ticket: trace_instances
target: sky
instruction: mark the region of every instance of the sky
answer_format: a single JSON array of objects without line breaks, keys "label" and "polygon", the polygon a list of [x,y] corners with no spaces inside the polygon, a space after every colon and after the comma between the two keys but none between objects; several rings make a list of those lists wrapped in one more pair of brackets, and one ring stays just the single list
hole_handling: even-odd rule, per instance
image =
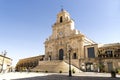
[{"label": "sky", "polygon": [[75,28],[79,30],[80,32],[84,34],[90,39],[99,44],[100,43],[106,44],[111,43],[116,43],[120,42],[120,0],[0,0],[0,52],[4,51],[5,50],[7,51],[7,55],[5,56],[9,57],[13,59],[13,66],[17,63],[19,59],[35,56],[42,55],[45,53],[44,44],[45,40],[52,34],[52,25],[55,23],[57,14],[60,12],[61,8],[63,8],[70,13],[71,17],[75,22]]}]

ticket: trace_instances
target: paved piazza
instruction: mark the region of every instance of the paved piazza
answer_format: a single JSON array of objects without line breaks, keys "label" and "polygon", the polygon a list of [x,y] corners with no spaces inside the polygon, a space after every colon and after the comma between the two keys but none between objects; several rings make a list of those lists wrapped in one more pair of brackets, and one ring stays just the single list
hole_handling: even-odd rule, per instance
[{"label": "paved piazza", "polygon": [[78,73],[76,73],[71,76],[73,77],[68,77],[68,73],[60,73],[62,74],[58,73],[35,73],[29,72],[31,73],[23,72],[14,72],[10,73],[3,73],[5,74],[1,73],[0,74],[0,80],[120,80],[120,75],[117,75],[117,78],[111,78],[111,77],[110,73],[100,73],[86,72],[82,73],[84,72]]}]

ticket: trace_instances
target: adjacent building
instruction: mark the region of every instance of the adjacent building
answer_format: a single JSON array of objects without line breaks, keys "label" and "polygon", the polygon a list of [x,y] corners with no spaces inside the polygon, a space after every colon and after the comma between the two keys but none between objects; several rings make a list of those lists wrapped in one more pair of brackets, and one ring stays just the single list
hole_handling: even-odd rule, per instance
[{"label": "adjacent building", "polygon": [[6,57],[6,56],[1,54],[0,57],[0,72],[8,72],[12,70],[12,59],[8,57]]},{"label": "adjacent building", "polygon": [[102,70],[106,72],[110,72],[110,71],[115,69],[116,70],[120,69],[120,43],[113,43],[109,44],[104,44],[97,46],[99,47],[98,50],[98,61],[103,65],[103,69]]},{"label": "adjacent building", "polygon": [[36,56],[22,59],[20,59],[16,65],[16,71],[24,71],[29,70],[37,66],[39,62],[39,61],[43,61],[44,55],[39,55],[41,56]]}]

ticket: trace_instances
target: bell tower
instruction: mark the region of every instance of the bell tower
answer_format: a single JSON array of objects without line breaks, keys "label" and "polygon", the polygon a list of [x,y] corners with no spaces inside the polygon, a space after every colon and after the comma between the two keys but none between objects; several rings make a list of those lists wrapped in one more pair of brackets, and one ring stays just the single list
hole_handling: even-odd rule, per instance
[{"label": "bell tower", "polygon": [[61,12],[57,14],[57,19],[56,23],[61,23],[70,21],[70,16],[68,12],[63,9],[61,9]]},{"label": "bell tower", "polygon": [[[52,25],[52,35],[48,37],[50,38],[46,39],[45,44],[45,56],[48,60],[52,59],[50,60],[63,60],[68,58],[67,49],[68,51],[68,45],[71,45],[72,41],[70,41],[74,38],[71,38],[77,35],[78,37],[77,33],[78,34],[80,33],[75,29],[74,24],[74,22],[70,16],[70,15],[66,10],[62,9],[61,10],[57,15],[55,23]],[[77,42],[79,40],[76,40],[76,44]],[[77,44],[76,45],[78,48]],[[75,39],[77,39],[76,37]],[[49,57],[50,56],[52,57]]]},{"label": "bell tower", "polygon": [[70,15],[66,10],[62,9],[61,10],[57,15],[56,20],[52,27],[52,32],[51,39],[54,39],[64,37],[72,35],[70,34],[75,34],[75,31],[74,22],[71,18]]}]

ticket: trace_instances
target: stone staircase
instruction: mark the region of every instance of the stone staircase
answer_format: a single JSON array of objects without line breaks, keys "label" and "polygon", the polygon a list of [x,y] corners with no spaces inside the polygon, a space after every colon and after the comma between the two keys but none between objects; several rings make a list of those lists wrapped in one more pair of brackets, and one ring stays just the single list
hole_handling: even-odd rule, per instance
[{"label": "stone staircase", "polygon": [[[79,60],[77,59],[72,59],[71,61],[71,65],[72,65],[77,68],[79,69]],[[69,64],[69,60],[64,60],[65,62]]]},{"label": "stone staircase", "polygon": [[[68,72],[69,70],[69,65],[66,61],[60,60],[54,60],[56,61],[53,60],[51,61],[40,61],[38,66],[37,66],[30,71],[46,72],[46,71],[49,72],[55,72],[59,73],[60,71],[64,72]],[[76,72],[81,72],[78,68],[72,65],[71,66],[71,70],[75,69],[73,70]]]}]

